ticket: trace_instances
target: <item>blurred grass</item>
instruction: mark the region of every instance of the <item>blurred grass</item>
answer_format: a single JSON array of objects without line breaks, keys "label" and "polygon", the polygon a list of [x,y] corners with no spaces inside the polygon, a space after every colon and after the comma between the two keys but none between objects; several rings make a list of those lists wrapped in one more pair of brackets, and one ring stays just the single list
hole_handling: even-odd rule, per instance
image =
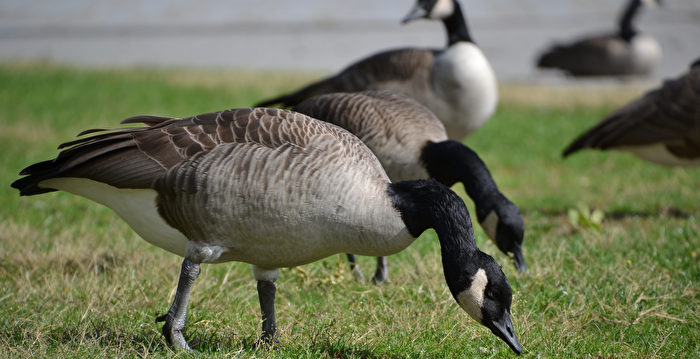
[{"label": "blurred grass", "polygon": [[[560,151],[578,134],[616,107],[643,92],[642,87],[622,85],[605,87],[502,85],[501,103],[495,116],[466,142],[486,161],[500,187],[523,211],[527,227],[524,251],[530,270],[519,276],[508,259],[476,228],[478,245],[502,263],[514,289],[513,320],[526,357],[665,358],[695,358],[700,356],[699,281],[700,169],[668,169],[648,164],[626,154],[584,151],[562,161]],[[166,311],[174,294],[180,259],[141,240],[107,208],[62,192],[21,199],[9,185],[25,165],[56,156],[55,146],[87,128],[114,128],[121,119],[140,113],[181,117],[233,107],[246,107],[262,99],[301,86],[318,74],[272,73],[178,69],[87,70],[39,64],[1,64],[0,69],[0,176],[5,184],[0,187],[0,349],[7,357],[188,357],[168,350],[153,319]],[[256,352],[251,347],[259,332],[259,308],[249,265],[237,263],[204,265],[191,299],[186,336],[196,350],[215,357],[373,358],[511,357],[512,352],[486,329],[474,323],[455,304],[444,284],[437,242],[430,231],[406,250],[390,258],[390,283],[379,287],[354,281],[341,254],[306,266],[283,270],[278,283],[277,314],[282,346],[274,353]],[[566,211],[582,204],[606,212],[601,231],[572,225]],[[366,273],[373,269],[372,258],[359,258]]]}]

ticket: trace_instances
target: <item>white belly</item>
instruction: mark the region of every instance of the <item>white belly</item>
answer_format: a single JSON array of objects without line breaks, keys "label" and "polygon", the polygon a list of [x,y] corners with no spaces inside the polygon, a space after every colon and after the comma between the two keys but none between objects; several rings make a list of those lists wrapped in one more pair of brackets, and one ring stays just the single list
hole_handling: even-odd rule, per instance
[{"label": "white belly", "polygon": [[687,167],[692,166],[700,166],[700,159],[685,159],[677,156],[672,153],[661,143],[651,145],[643,146],[616,147],[615,150],[625,151],[630,152],[640,158],[656,164],[670,167],[679,166]]}]

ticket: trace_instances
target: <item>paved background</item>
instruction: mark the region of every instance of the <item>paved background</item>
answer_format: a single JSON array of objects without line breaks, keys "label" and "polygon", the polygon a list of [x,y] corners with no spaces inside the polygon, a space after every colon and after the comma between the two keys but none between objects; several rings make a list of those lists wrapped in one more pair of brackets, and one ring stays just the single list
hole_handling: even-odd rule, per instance
[{"label": "paved background", "polygon": [[[0,61],[41,60],[84,66],[180,66],[336,71],[355,60],[384,49],[405,46],[442,47],[446,41],[442,23],[419,21],[403,26],[398,22],[412,7],[414,0],[83,0],[0,0]],[[568,80],[556,74],[537,71],[532,64],[538,53],[556,40],[567,40],[585,34],[605,32],[614,29],[616,19],[626,0],[461,0],[473,36],[489,58],[502,81],[544,82]],[[664,59],[659,69],[647,80],[651,82],[683,72],[689,63],[700,56],[700,0],[666,0],[663,8],[644,8],[637,25],[642,31],[656,37],[664,49]]]}]

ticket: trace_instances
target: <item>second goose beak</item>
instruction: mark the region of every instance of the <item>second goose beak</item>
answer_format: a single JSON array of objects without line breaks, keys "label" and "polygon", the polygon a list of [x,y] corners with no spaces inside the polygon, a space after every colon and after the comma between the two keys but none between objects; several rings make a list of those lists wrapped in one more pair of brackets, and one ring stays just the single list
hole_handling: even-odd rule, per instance
[{"label": "second goose beak", "polygon": [[503,314],[502,318],[492,321],[487,325],[492,332],[497,336],[507,343],[514,352],[519,355],[522,353],[522,347],[517,338],[514,331],[509,311],[505,310]]},{"label": "second goose beak", "polygon": [[405,24],[413,20],[426,17],[428,13],[427,12],[424,8],[418,5],[416,5],[401,21],[402,24]]}]

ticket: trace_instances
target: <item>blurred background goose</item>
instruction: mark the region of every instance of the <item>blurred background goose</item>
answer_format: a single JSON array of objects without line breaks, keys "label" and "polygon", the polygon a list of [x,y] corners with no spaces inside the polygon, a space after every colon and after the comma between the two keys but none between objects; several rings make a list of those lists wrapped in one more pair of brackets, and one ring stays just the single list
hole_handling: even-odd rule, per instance
[{"label": "blurred background goose", "polygon": [[[517,269],[525,272],[526,266],[521,248],[524,234],[524,222],[519,209],[499,191],[486,166],[476,153],[461,143],[449,140],[442,124],[428,109],[412,99],[386,91],[372,91],[356,93],[335,93],[313,97],[294,107],[294,110],[318,119],[336,124],[358,136],[376,155],[392,181],[398,181],[433,177],[448,187],[458,182],[462,182],[467,193],[475,202],[478,221],[491,240],[495,242],[501,251],[512,256]],[[377,269],[372,279],[376,282],[386,281],[387,276],[385,258],[378,258]],[[358,276],[363,276],[356,266],[354,256],[348,255]]]},{"label": "blurred background goose", "polygon": [[642,34],[635,28],[634,21],[644,3],[659,3],[659,0],[629,0],[619,20],[619,30],[612,34],[592,36],[580,39],[568,44],[557,44],[543,53],[537,61],[537,67],[544,69],[558,69],[574,76],[601,76],[642,75],[649,74],[660,62],[662,53],[661,48],[656,40],[650,36]]},{"label": "blurred background goose", "polygon": [[408,48],[392,50],[378,53],[354,63],[336,75],[311,84],[293,93],[261,102],[257,106],[265,107],[278,104],[285,107],[294,105],[314,95],[337,92],[355,92],[369,90],[388,90],[412,97],[435,113],[443,123],[450,138],[462,139],[482,126],[491,116],[495,110],[498,98],[496,77],[491,66],[481,50],[475,44],[469,31],[459,3],[455,0],[420,0],[403,20],[404,23],[417,19],[423,18],[442,21],[447,32],[447,47],[443,49],[430,49]]},{"label": "blurred background goose", "polygon": [[691,65],[689,72],[677,78],[665,81],[660,88],[650,91],[640,98],[612,113],[598,124],[580,136],[564,150],[563,155],[565,157],[579,150],[588,148],[605,150],[609,149],[630,152],[643,159],[663,166],[700,166],[700,58]]},{"label": "blurred background goose", "polygon": [[190,349],[183,335],[190,292],[200,271],[200,263],[239,261],[252,264],[262,313],[262,343],[273,342],[276,331],[274,303],[279,268],[302,265],[336,253],[356,253],[364,255],[385,256],[404,249],[427,228],[435,228],[440,242],[445,279],[454,299],[473,318],[486,326],[517,353],[522,351],[514,332],[510,316],[512,293],[507,279],[494,259],[476,248],[469,215],[463,201],[448,188],[433,180],[407,181],[392,184],[375,156],[359,139],[341,128],[291,111],[272,109],[235,109],[181,119],[138,115],[123,123],[144,123],[150,126],[105,132],[63,144],[64,149],[56,158],[29,166],[20,173],[25,176],[11,184],[25,196],[61,190],[85,197],[111,208],[145,240],[184,258],[173,304],[168,312],[156,320],[165,322],[163,332],[169,344],[178,349]]}]

